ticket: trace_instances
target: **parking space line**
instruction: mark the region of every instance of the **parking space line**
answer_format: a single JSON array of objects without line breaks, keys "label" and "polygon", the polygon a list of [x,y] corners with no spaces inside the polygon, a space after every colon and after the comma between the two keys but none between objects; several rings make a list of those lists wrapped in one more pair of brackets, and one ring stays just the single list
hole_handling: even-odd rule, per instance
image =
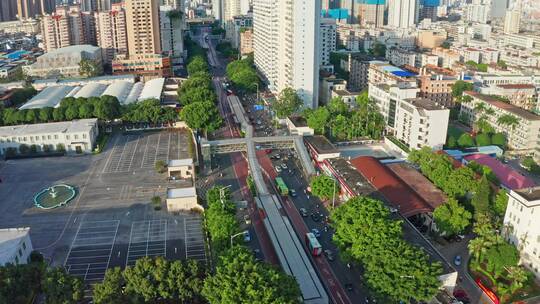
[{"label": "parking space line", "polygon": [[128,168],[128,172],[131,171],[131,167],[136,153],[139,141],[141,137],[139,136],[137,139],[135,146],[132,151],[132,155]]},{"label": "parking space line", "polygon": [[117,143],[119,140],[120,136],[118,135],[117,135],[114,143],[108,157],[104,167],[103,168],[102,173],[105,173],[106,170],[110,161],[112,155]]}]

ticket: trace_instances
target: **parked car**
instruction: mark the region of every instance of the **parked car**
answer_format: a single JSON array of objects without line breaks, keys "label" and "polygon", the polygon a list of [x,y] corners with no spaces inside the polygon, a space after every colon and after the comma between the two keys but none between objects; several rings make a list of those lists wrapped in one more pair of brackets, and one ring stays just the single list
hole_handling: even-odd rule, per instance
[{"label": "parked car", "polygon": [[461,265],[462,259],[460,255],[456,255],[454,259],[454,264],[457,266]]},{"label": "parked car", "polygon": [[304,208],[300,208],[299,211],[302,217],[307,217],[308,215],[308,213],[306,209]]},{"label": "parked car", "polygon": [[334,261],[335,259],[334,255],[332,251],[328,249],[326,249],[325,251],[324,249],[324,254],[329,261]]},{"label": "parked car", "polygon": [[318,229],[314,228],[310,230],[312,231],[311,232],[315,235],[315,237],[319,238],[321,235],[321,233]]},{"label": "parked car", "polygon": [[281,168],[285,170],[286,169],[288,169],[288,167],[286,163],[282,163],[281,166]]},{"label": "parked car", "polygon": [[312,213],[311,216],[312,220],[316,222],[319,222],[321,219],[321,215],[318,213]]},{"label": "parked car", "polygon": [[290,189],[289,192],[292,198],[293,197],[297,197],[297,193],[294,189]]},{"label": "parked car", "polygon": [[246,224],[246,225],[250,225],[251,224],[251,220],[249,215],[247,213],[243,218]]},{"label": "parked car", "polygon": [[353,284],[349,283],[347,283],[344,285],[347,291],[352,291],[353,289]]},{"label": "parked car", "polygon": [[282,170],[280,166],[275,166],[275,169],[277,173],[280,173]]}]

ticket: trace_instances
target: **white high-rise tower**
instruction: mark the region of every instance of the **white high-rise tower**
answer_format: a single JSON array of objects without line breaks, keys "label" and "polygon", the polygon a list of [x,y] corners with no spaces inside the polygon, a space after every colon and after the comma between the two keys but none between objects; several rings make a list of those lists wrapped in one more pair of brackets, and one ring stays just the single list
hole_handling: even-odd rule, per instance
[{"label": "white high-rise tower", "polygon": [[388,14],[388,24],[390,27],[401,28],[408,28],[414,26],[418,22],[419,10],[419,0],[390,0],[388,6],[389,9]]},{"label": "white high-rise tower", "polygon": [[295,89],[307,108],[315,108],[318,104],[319,56],[319,30],[321,6],[321,1],[305,0],[253,0],[254,54],[255,64],[268,83],[270,89],[276,94],[288,87]]}]

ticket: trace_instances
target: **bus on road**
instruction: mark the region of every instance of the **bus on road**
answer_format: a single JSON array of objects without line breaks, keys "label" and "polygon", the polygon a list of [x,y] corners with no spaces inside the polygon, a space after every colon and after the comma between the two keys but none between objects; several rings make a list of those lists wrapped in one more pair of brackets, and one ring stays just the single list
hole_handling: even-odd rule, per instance
[{"label": "bus on road", "polygon": [[308,246],[310,252],[313,256],[317,256],[321,255],[322,251],[322,247],[316,237],[313,233],[309,232],[310,233],[306,233],[306,238],[305,236],[306,241],[306,245]]},{"label": "bus on road", "polygon": [[289,194],[289,190],[287,186],[281,177],[276,177],[275,180],[276,186],[277,186],[279,191],[282,196],[285,196]]}]

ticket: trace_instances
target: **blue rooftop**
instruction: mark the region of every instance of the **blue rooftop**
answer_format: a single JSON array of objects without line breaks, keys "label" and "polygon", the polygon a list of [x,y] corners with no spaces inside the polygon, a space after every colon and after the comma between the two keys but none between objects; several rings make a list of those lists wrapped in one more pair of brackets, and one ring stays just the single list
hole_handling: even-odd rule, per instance
[{"label": "blue rooftop", "polygon": [[399,77],[413,77],[417,75],[417,74],[411,72],[405,71],[392,71],[391,73]]}]

